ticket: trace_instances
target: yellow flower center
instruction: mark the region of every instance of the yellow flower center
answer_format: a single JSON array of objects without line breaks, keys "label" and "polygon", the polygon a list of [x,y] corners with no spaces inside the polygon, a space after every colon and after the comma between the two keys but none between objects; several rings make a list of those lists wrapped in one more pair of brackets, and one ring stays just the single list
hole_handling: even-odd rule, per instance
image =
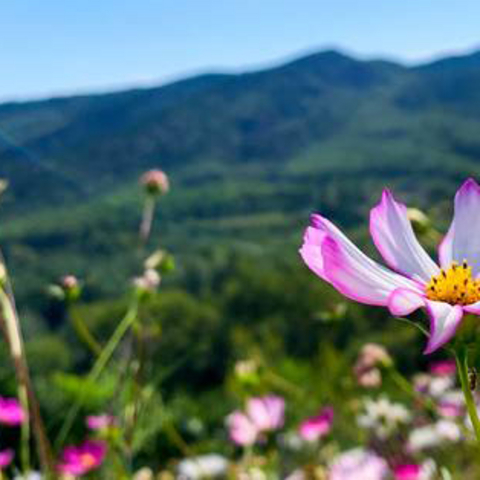
[{"label": "yellow flower center", "polygon": [[96,458],[90,453],[83,453],[80,458],[80,461],[83,467],[88,468],[95,466],[96,462]]},{"label": "yellow flower center", "polygon": [[447,269],[442,269],[438,275],[432,277],[426,288],[426,295],[429,300],[440,301],[455,305],[466,305],[474,303],[480,300],[480,280],[472,278],[472,269],[465,260],[462,265],[454,263]]}]

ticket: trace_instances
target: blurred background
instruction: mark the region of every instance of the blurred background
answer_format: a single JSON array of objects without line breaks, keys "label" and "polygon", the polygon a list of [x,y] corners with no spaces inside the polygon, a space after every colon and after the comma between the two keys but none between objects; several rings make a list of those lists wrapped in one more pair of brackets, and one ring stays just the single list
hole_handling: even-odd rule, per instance
[{"label": "blurred background", "polygon": [[[480,173],[480,49],[478,26],[480,4],[474,1],[424,0],[417,2],[375,0],[299,1],[180,1],[141,0],[126,2],[103,0],[26,2],[22,0],[0,5],[0,176],[10,183],[0,200],[0,239],[8,263],[28,343],[28,353],[45,409],[51,413],[48,428],[55,430],[61,420],[54,417],[84,386],[80,377],[89,364],[87,353],[74,339],[64,306],[47,294],[47,286],[65,274],[75,274],[82,281],[82,300],[75,308],[100,340],[108,338],[124,306],[129,279],[138,273],[137,237],[144,198],[137,179],[146,170],[159,167],[169,175],[171,191],[158,202],[150,246],[160,245],[175,256],[176,270],[163,280],[160,292],[149,299],[143,312],[148,321],[151,386],[171,401],[171,414],[188,441],[208,444],[206,431],[214,431],[233,404],[232,368],[238,360],[253,359],[271,373],[263,390],[278,389],[307,411],[321,402],[339,402],[359,345],[370,339],[386,344],[406,375],[425,364],[420,352],[424,341],[415,329],[391,319],[385,311],[346,302],[305,268],[297,253],[310,213],[317,210],[345,229],[369,254],[376,255],[368,235],[368,213],[388,185],[399,199],[429,215],[417,225],[420,237],[432,254],[450,219],[452,195],[464,179]],[[177,452],[157,425],[149,424],[137,445],[143,459],[159,461]],[[115,391],[107,381],[104,391],[94,390],[86,409],[94,410]],[[4,362],[0,368],[0,381],[8,391],[13,384],[11,368]],[[186,421],[201,418],[200,431]],[[218,400],[219,410],[208,407]]]}]

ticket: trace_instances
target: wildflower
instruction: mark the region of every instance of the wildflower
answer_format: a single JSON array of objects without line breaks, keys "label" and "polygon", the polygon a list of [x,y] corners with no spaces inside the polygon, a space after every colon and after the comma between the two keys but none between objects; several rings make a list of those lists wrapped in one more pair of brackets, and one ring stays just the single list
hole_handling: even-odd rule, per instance
[{"label": "wildflower", "polygon": [[436,472],[436,466],[434,460],[427,460],[420,464],[405,464],[396,466],[393,471],[395,480],[428,480],[432,479]]},{"label": "wildflower", "polygon": [[307,441],[316,441],[330,432],[332,425],[334,412],[332,407],[323,408],[318,415],[307,419],[300,424],[299,433],[302,438]]},{"label": "wildflower", "polygon": [[267,395],[269,396],[251,398],[247,403],[247,413],[250,418],[258,430],[258,431],[263,432],[275,430],[282,427],[284,422],[284,413],[285,403],[282,398],[274,395]]},{"label": "wildflower", "polygon": [[226,421],[229,432],[230,439],[236,444],[242,446],[249,446],[254,444],[257,438],[258,431],[254,423],[247,415],[240,411],[235,411],[228,416]]},{"label": "wildflower", "polygon": [[386,366],[391,365],[392,361],[386,350],[381,345],[370,343],[364,345],[354,366],[354,373],[359,384],[364,387],[378,387],[381,383],[381,372],[378,366]]},{"label": "wildflower", "polygon": [[361,387],[368,388],[376,388],[380,386],[382,382],[382,376],[380,370],[377,368],[372,368],[374,369],[362,370],[358,369],[354,371],[358,383]]},{"label": "wildflower", "polygon": [[40,472],[36,471],[31,471],[22,475],[18,475],[14,477],[13,476],[13,480],[41,480],[44,478]]},{"label": "wildflower", "polygon": [[87,441],[79,446],[72,446],[65,448],[62,457],[62,461],[58,467],[60,473],[69,474],[76,476],[82,476],[99,467],[102,463],[106,454],[106,447],[103,442],[95,441]]},{"label": "wildflower", "polygon": [[153,169],[146,172],[142,175],[140,179],[140,183],[144,186],[148,194],[155,195],[166,194],[169,190],[169,181],[167,175],[162,171],[158,169]]},{"label": "wildflower", "polygon": [[461,438],[461,431],[458,425],[452,421],[448,420],[439,420],[438,422],[413,429],[410,433],[407,444],[407,450],[413,452],[436,447],[446,443],[459,441]]},{"label": "wildflower", "polygon": [[401,424],[407,424],[411,419],[411,414],[404,406],[398,403],[392,403],[387,398],[383,397],[375,401],[370,399],[365,400],[364,405],[364,413],[360,415],[357,419],[359,426],[374,431],[377,436],[382,439],[386,438],[399,428]]},{"label": "wildflower", "polygon": [[0,423],[9,426],[17,426],[21,424],[25,421],[25,413],[17,399],[13,398],[4,398],[0,397]]},{"label": "wildflower", "polygon": [[6,467],[12,462],[14,455],[14,451],[11,449],[6,449],[1,451],[0,452],[0,470],[2,470]]},{"label": "wildflower", "polygon": [[89,429],[94,430],[105,430],[111,427],[116,425],[116,419],[114,416],[107,414],[103,414],[99,415],[91,415],[86,417],[86,424]]},{"label": "wildflower", "polygon": [[395,200],[390,191],[384,190],[380,204],[373,209],[370,216],[370,230],[375,244],[386,262],[392,270],[387,269],[366,256],[331,222],[319,215],[312,215],[312,225],[307,228],[300,253],[311,270],[347,297],[361,303],[387,307],[394,316],[405,316],[422,307],[426,308],[430,318],[430,334],[425,353],[432,353],[449,341],[454,335],[465,313],[480,314],[480,279],[476,279],[480,271],[480,237],[472,232],[472,227],[480,222],[480,186],[472,179],[468,179],[457,192],[455,199],[455,212],[451,226],[439,248],[439,268],[418,243],[409,220],[406,207]]},{"label": "wildflower", "polygon": [[218,454],[209,454],[185,459],[179,462],[177,469],[178,473],[178,478],[181,480],[192,480],[222,477],[226,474],[228,467],[228,460],[224,457]]},{"label": "wildflower", "polygon": [[357,480],[361,479],[376,480],[383,480],[388,478],[389,471],[387,463],[384,459],[380,457],[373,452],[357,448],[345,452],[336,457],[331,464],[328,479],[331,480]]},{"label": "wildflower", "polygon": [[456,362],[452,358],[447,360],[443,360],[432,362],[429,366],[429,370],[432,375],[444,377],[443,376],[447,377],[456,375]]},{"label": "wildflower", "polygon": [[400,465],[394,469],[394,474],[395,480],[416,480],[419,478],[421,471],[421,465],[415,464],[403,464],[405,465]]},{"label": "wildflower", "polygon": [[456,418],[462,416],[465,412],[466,407],[464,398],[463,393],[459,390],[450,390],[443,395],[439,398],[437,406],[437,410],[441,416],[448,418]]},{"label": "wildflower", "polygon": [[146,467],[144,467],[137,471],[136,471],[132,479],[133,480],[154,480],[154,476],[153,472],[150,468]]}]

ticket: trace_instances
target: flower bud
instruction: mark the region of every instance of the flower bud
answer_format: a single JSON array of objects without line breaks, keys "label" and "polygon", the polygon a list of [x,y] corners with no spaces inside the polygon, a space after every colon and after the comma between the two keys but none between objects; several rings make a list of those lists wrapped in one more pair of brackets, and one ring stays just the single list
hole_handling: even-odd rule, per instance
[{"label": "flower bud", "polygon": [[146,269],[142,276],[134,278],[133,283],[138,292],[142,294],[149,293],[154,293],[159,285],[161,281],[161,277],[157,271],[152,269]]},{"label": "flower bud", "polygon": [[420,210],[416,208],[407,208],[407,216],[411,223],[414,230],[415,231],[420,234],[423,234],[427,232],[431,229],[431,224],[430,220],[426,214]]},{"label": "flower bud", "polygon": [[9,185],[9,184],[8,180],[4,179],[0,179],[0,195],[2,195],[7,189]]},{"label": "flower bud", "polygon": [[145,270],[155,270],[162,274],[168,273],[175,269],[174,257],[164,250],[157,250],[146,259],[144,263]]},{"label": "flower bud", "polygon": [[4,264],[0,262],[0,288],[4,286],[7,280],[7,273],[6,268]]},{"label": "flower bud", "polygon": [[144,187],[147,193],[151,195],[162,195],[168,193],[169,189],[169,181],[167,175],[162,171],[158,169],[154,169],[146,172],[140,177],[140,182]]},{"label": "flower bud", "polygon": [[63,291],[65,300],[74,301],[78,299],[80,295],[81,291],[80,285],[77,278],[73,275],[69,274],[64,276],[60,278],[60,286]]}]

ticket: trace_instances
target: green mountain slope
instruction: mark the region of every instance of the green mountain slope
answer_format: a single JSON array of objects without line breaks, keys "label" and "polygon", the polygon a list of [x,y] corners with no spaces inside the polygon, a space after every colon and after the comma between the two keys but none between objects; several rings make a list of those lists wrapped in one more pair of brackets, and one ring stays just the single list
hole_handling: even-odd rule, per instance
[{"label": "green mountain slope", "polygon": [[41,284],[68,269],[85,275],[88,267],[92,295],[116,291],[116,278],[133,272],[133,265],[125,260],[125,249],[134,248],[142,200],[136,186],[136,178],[144,169],[160,166],[171,175],[173,190],[162,202],[156,222],[163,242],[179,254],[185,265],[196,257],[196,252],[219,245],[293,257],[309,212],[320,208],[350,229],[357,228],[385,185],[395,186],[401,196],[417,205],[431,208],[436,217],[443,221],[448,199],[464,176],[479,172],[480,144],[478,133],[480,126],[480,54],[451,58],[413,68],[382,61],[359,61],[332,50],[305,57],[274,69],[238,75],[203,75],[162,87],[115,93],[0,105],[0,176],[8,177],[12,185],[3,202],[2,239],[23,296],[38,294]]}]

